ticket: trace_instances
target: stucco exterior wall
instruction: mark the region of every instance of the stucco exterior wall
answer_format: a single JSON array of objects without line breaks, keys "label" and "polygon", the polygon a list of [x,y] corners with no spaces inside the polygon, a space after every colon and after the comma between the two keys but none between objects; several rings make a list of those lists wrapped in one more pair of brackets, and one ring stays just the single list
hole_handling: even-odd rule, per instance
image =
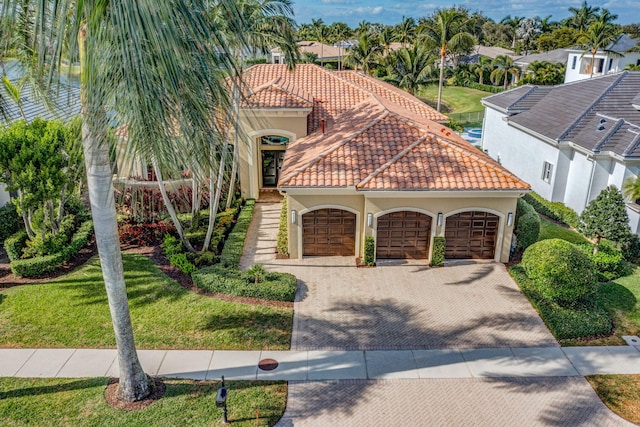
[{"label": "stucco exterior wall", "polygon": [[[506,115],[491,108],[486,108],[485,123],[483,130],[482,147],[493,159],[499,160],[501,164],[521,179],[530,184],[533,190],[548,200],[561,201],[554,193],[555,180],[558,175],[558,166],[560,162],[560,150],[556,147],[546,143],[511,126],[503,119]],[[553,164],[553,170],[550,182],[546,182],[542,179],[543,165],[545,161]],[[561,174],[561,180],[565,179]]]},{"label": "stucco exterior wall", "polygon": [[[356,252],[354,256],[363,256],[365,236],[376,236],[377,218],[385,214],[396,211],[407,210],[422,212],[432,217],[432,222],[430,252],[433,246],[433,236],[443,236],[446,225],[446,217],[464,211],[483,211],[495,214],[500,217],[499,233],[496,250],[496,261],[507,262],[509,258],[510,248],[513,232],[513,225],[507,226],[508,214],[516,212],[517,196],[513,194],[503,197],[489,195],[474,197],[448,197],[436,198],[418,194],[414,194],[410,197],[402,197],[401,193],[390,197],[383,195],[360,193],[355,193],[351,195],[288,195],[289,253],[292,258],[302,258],[302,235],[301,216],[305,213],[316,209],[327,208],[335,208],[342,209],[356,213]],[[437,213],[443,213],[443,222],[441,226],[437,225]],[[291,221],[291,213],[295,209],[297,219],[295,225]],[[372,222],[370,226],[366,223],[369,212],[372,214]],[[432,256],[429,251],[429,261]]]},{"label": "stucco exterior wall", "polygon": [[7,204],[10,200],[10,195],[8,191],[6,191],[6,187],[4,184],[0,183],[0,207],[1,207]]},{"label": "stucco exterior wall", "polygon": [[[623,70],[627,65],[631,64],[635,65],[640,57],[640,53],[631,52],[627,52],[622,57],[601,52],[596,54],[593,61],[597,64],[599,60],[603,60],[603,68],[602,72],[597,72],[593,73],[593,77],[619,72]],[[590,54],[585,54],[581,51],[576,51],[569,54],[566,66],[565,78],[564,82],[566,83],[591,78],[592,76],[590,72],[585,72],[584,65],[590,65],[592,59]],[[573,67],[574,61],[575,57],[575,67]]]}]

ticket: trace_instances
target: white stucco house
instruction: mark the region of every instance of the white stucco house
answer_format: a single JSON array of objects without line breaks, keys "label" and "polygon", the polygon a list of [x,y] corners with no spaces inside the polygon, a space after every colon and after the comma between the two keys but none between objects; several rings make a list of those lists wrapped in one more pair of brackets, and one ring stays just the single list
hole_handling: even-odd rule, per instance
[{"label": "white stucco house", "polygon": [[[484,151],[530,185],[533,190],[548,200],[562,202],[579,213],[607,186],[614,185],[621,189],[625,180],[640,173],[640,72],[625,71],[620,73],[578,81],[557,86],[524,86],[484,98],[482,102],[486,109],[484,121],[482,145]],[[640,233],[640,205],[631,200],[626,204],[632,231]]]},{"label": "white stucco house", "polygon": [[621,34],[617,40],[606,48],[597,52],[592,65],[592,59],[591,55],[578,48],[568,49],[568,56],[566,66],[565,83],[591,78],[593,76],[601,76],[619,72],[625,69],[626,65],[640,65],[640,51],[633,52],[629,51],[638,45],[638,39],[634,39],[626,34]]}]

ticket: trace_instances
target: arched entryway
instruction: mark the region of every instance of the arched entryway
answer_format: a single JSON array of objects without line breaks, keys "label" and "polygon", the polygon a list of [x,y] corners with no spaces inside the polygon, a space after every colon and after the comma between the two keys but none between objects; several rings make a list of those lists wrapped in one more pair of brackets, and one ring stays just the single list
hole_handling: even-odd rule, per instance
[{"label": "arched entryway", "polygon": [[423,213],[411,211],[399,211],[386,214],[377,218],[376,241],[376,259],[424,259],[428,258],[429,246],[431,231],[431,217]]},{"label": "arched entryway", "polygon": [[334,208],[324,208],[311,211],[302,215],[302,236],[303,256],[354,256],[355,252],[356,232],[356,214],[345,210]]},{"label": "arched entryway", "polygon": [[446,241],[445,258],[454,259],[494,259],[498,234],[499,220],[499,216],[488,212],[478,211],[465,211],[450,216],[446,218],[445,236]]}]

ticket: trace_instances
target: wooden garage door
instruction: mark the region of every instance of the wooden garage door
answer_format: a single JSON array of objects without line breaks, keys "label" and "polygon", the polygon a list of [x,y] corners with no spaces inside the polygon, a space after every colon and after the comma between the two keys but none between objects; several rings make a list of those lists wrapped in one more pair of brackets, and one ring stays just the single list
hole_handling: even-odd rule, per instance
[{"label": "wooden garage door", "polygon": [[387,214],[378,218],[377,223],[377,237],[376,258],[381,259],[423,259],[427,258],[431,227],[431,219],[428,215],[417,212],[405,211],[400,211]]},{"label": "wooden garage door", "polygon": [[356,215],[350,212],[338,209],[319,209],[302,215],[303,235],[303,256],[353,256],[355,252],[356,220]]},{"label": "wooden garage door", "polygon": [[489,213],[477,211],[470,211],[461,213],[448,217],[446,221],[445,237],[446,241],[445,257],[457,259],[494,259],[495,249],[498,231],[499,217]]}]

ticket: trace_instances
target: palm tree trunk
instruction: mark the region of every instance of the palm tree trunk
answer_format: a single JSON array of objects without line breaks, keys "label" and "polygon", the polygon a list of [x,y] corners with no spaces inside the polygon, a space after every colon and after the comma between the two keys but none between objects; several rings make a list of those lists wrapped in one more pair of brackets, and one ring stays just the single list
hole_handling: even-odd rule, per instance
[{"label": "palm tree trunk", "polygon": [[230,209],[235,192],[235,186],[237,174],[237,170],[239,161],[239,121],[240,93],[238,85],[237,83],[234,88],[234,100],[233,98],[235,112],[234,117],[234,145],[232,161],[232,165],[229,183],[229,188],[226,203],[226,209]]},{"label": "palm tree trunk", "polygon": [[594,50],[592,51],[591,62],[591,71],[590,78],[592,78],[594,74],[594,70],[595,58],[596,51]]},{"label": "palm tree trunk", "polygon": [[183,244],[188,251],[195,253],[196,251],[193,247],[190,242],[187,238],[170,199],[169,199],[164,182],[162,176],[160,168],[158,166],[157,161],[153,158],[152,163],[153,167],[164,204],[174,224],[176,231],[180,238]]},{"label": "palm tree trunk", "polygon": [[441,47],[440,56],[440,65],[439,84],[437,104],[437,111],[440,112],[441,110],[441,104],[443,87],[444,73],[444,67],[445,55],[446,51],[444,46]]},{"label": "palm tree trunk", "polygon": [[[209,223],[203,247],[203,251],[207,250],[209,247],[218,209],[220,197],[222,189],[222,183],[224,176],[226,154],[228,147],[228,138],[226,138],[221,151],[221,156],[218,167],[218,173],[217,180],[215,184],[215,191],[213,187],[213,175],[211,178],[211,191],[214,191],[213,198],[212,200],[210,196],[210,212]],[[210,173],[211,176],[214,173]]]},{"label": "palm tree trunk", "polygon": [[87,183],[94,225],[95,235],[116,341],[120,378],[118,392],[120,398],[127,401],[141,400],[151,393],[151,380],[143,371],[137,355],[129,309],[117,225],[116,212],[108,143],[105,135],[99,139],[98,133],[88,125],[94,119],[87,116],[93,112],[83,107],[82,138],[87,176]]}]

